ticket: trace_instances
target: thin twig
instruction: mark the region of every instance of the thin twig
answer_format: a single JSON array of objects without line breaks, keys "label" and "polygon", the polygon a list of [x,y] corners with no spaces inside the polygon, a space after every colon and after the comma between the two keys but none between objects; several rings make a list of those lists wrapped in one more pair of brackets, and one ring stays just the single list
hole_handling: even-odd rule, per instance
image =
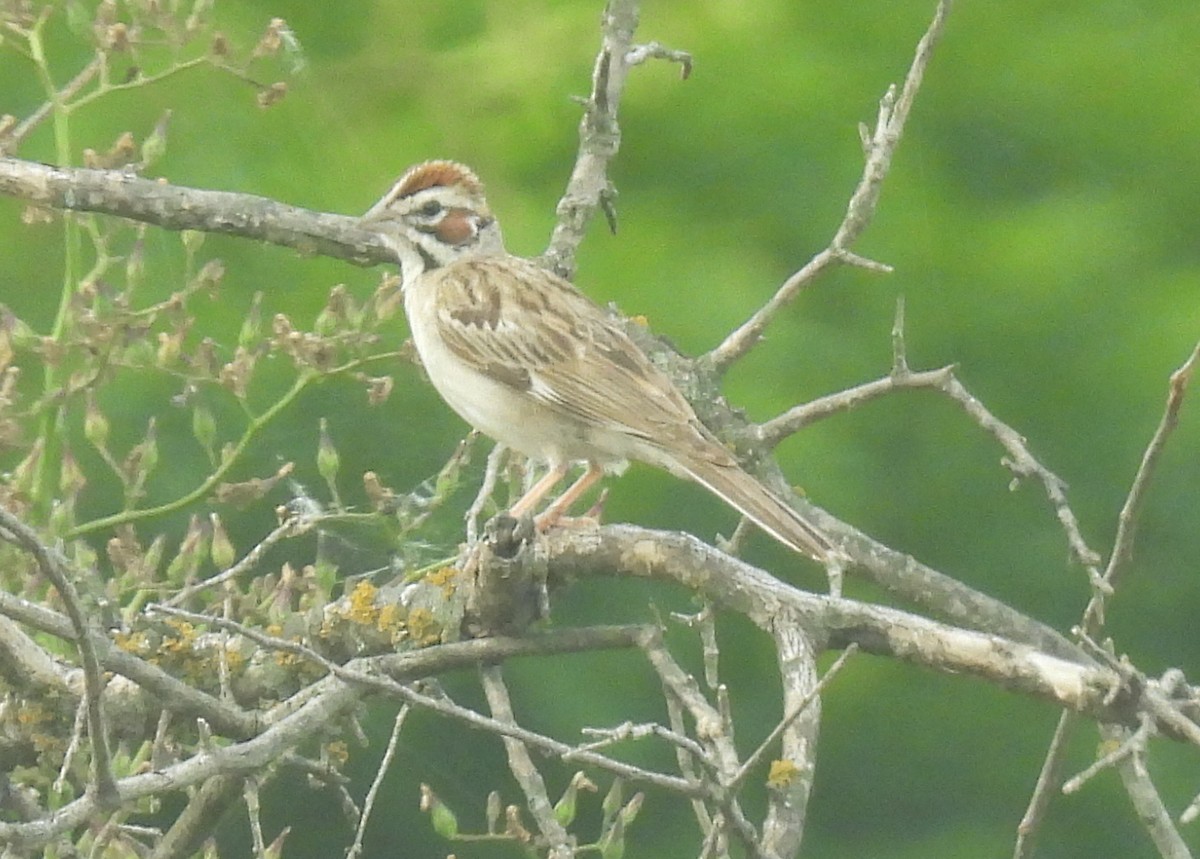
[{"label": "thin twig", "polygon": [[[1182,837],[1146,768],[1147,749],[1140,743],[1134,746],[1132,753],[1117,760],[1115,767],[1133,807],[1136,818],[1145,829],[1162,859],[1192,859],[1193,855]],[[1120,742],[1125,731],[1114,726],[1105,725],[1101,727],[1101,735],[1107,742]]]},{"label": "thin twig", "polygon": [[[680,731],[665,727],[656,723],[648,723],[636,724],[628,721],[612,728],[603,728],[585,727],[580,730],[584,735],[600,737],[600,739],[577,746],[577,751],[592,751],[608,747],[614,744],[631,740],[637,740],[652,736],[660,738],[692,755],[700,759],[705,759],[705,753],[701,745]],[[563,759],[569,761],[570,755]]]},{"label": "thin twig", "polygon": [[464,515],[466,526],[466,542],[473,545],[478,539],[479,528],[478,520],[495,490],[501,465],[504,461],[508,449],[505,445],[497,443],[488,454],[484,474],[478,491],[474,499]]},{"label": "thin twig", "polygon": [[[1139,517],[1143,508],[1150,483],[1167,442],[1178,424],[1180,411],[1187,389],[1200,358],[1200,342],[1198,342],[1185,362],[1170,376],[1167,400],[1162,417],[1143,454],[1142,459],[1118,518],[1118,528],[1109,562],[1103,574],[1103,581],[1109,593],[1114,589],[1122,573],[1131,561]],[[1085,611],[1083,623],[1085,628],[1094,633],[1094,623],[1101,615],[1103,607],[1103,592],[1094,595]]]},{"label": "thin twig", "polygon": [[542,263],[569,280],[574,274],[576,253],[597,210],[602,210],[615,232],[615,191],[607,176],[608,165],[616,155],[620,144],[618,111],[630,68],[650,58],[660,58],[682,63],[685,79],[690,69],[690,58],[685,52],[668,50],[657,43],[637,47],[632,42],[639,20],[639,0],[609,0],[602,17],[602,40],[593,69],[591,94],[583,101],[583,114],[579,127],[579,144],[575,162],[564,193],[556,207],[556,223],[547,248],[541,259]]},{"label": "thin twig", "polygon": [[185,587],[164,603],[169,606],[179,606],[201,591],[221,584],[240,575],[257,566],[267,551],[285,539],[305,534],[320,522],[321,516],[298,515],[289,517],[269,533],[244,555],[243,558],[228,568],[204,580]]},{"label": "thin twig", "polygon": [[[529,810],[549,848],[548,855],[554,859],[563,859],[574,855],[571,837],[556,815],[545,784],[525,744],[514,738],[505,736],[503,740],[510,771],[520,787],[526,799],[525,807]],[[499,721],[515,726],[516,722],[507,688],[499,665],[487,665],[480,668],[481,683],[493,717]]]},{"label": "thin twig", "polygon": [[[681,773],[686,780],[697,783],[701,777],[695,765],[696,762],[707,765],[706,754],[702,749],[698,754],[692,753],[682,745],[675,744],[676,759]],[[706,839],[715,837],[716,829],[713,816],[703,798],[699,797],[691,797],[690,803],[701,832],[706,835]],[[684,736],[686,729],[681,703],[674,696],[666,695],[665,700],[671,732],[679,736]]]},{"label": "thin twig", "polygon": [[1033,854],[1036,837],[1051,800],[1061,782],[1068,751],[1068,741],[1079,721],[1078,714],[1065,709],[1061,714],[1041,768],[1035,787],[1023,816],[1017,827],[1017,836],[1014,846],[1013,859],[1029,859]]},{"label": "thin twig", "polygon": [[[672,613],[671,618],[696,631],[700,642],[704,669],[705,686],[714,691],[720,684],[720,650],[716,630],[716,612],[712,603],[705,600],[699,612],[691,615]],[[720,548],[730,554],[725,547]],[[748,521],[743,517],[742,522]],[[739,530],[743,526],[739,523]]]},{"label": "thin twig", "polygon": [[[908,365],[904,332],[904,304],[898,301],[892,332],[893,364],[888,376],[795,407],[754,427],[754,437],[769,447],[775,447],[785,438],[811,423],[837,413],[847,411],[898,390],[931,389],[951,399],[982,429],[992,435],[1008,454],[1001,462],[1018,478],[1033,477],[1041,483],[1066,537],[1071,556],[1084,567],[1093,586],[1105,587],[1100,569],[1101,556],[1089,546],[1084,538],[1077,518],[1067,499],[1065,482],[1045,466],[1032,454],[1024,437],[990,412],[958,379],[952,364],[935,370],[913,371]],[[855,559],[870,572],[876,573],[878,552],[857,553]],[[885,586],[905,592],[908,583],[895,578]],[[828,532],[836,534],[842,529],[819,522]],[[948,587],[959,587],[958,583],[946,581]]]},{"label": "thin twig", "polygon": [[896,390],[928,388],[937,391],[952,400],[982,429],[990,434],[1006,450],[1007,456],[1002,462],[1017,478],[1032,477],[1041,483],[1067,538],[1072,557],[1086,569],[1093,583],[1101,579],[1099,554],[1089,547],[1081,532],[1078,520],[1067,499],[1065,482],[1041,463],[1031,452],[1023,436],[988,410],[956,377],[951,366],[929,371],[914,372],[898,365],[888,376],[794,408],[760,425],[756,433],[764,442],[774,445],[806,424],[835,413],[848,410]]},{"label": "thin twig", "polygon": [[411,708],[406,704],[400,707],[395,718],[389,740],[370,787],[365,797],[352,844],[346,854],[346,859],[356,859],[361,854],[364,835],[382,782],[389,769],[397,748],[402,727]]},{"label": "thin twig", "polygon": [[[1080,624],[1081,632],[1086,636],[1096,635],[1102,625],[1105,596],[1113,590],[1131,558],[1138,520],[1150,482],[1167,441],[1177,425],[1179,413],[1190,379],[1200,358],[1199,342],[1184,363],[1170,377],[1168,395],[1162,418],[1146,449],[1118,518],[1118,528],[1109,562],[1099,580],[1105,587],[1094,589]],[[1059,782],[1066,754],[1067,741],[1079,718],[1076,714],[1064,710],[1048,750],[1038,782],[1026,812],[1019,825],[1013,859],[1027,859],[1032,853],[1033,837],[1045,811],[1052,787]],[[1169,718],[1175,714],[1174,723],[1186,729],[1194,726],[1192,720],[1178,713],[1177,708],[1163,706],[1162,711]],[[1127,790],[1137,792],[1141,788],[1126,778]],[[1168,836],[1164,837],[1172,850],[1176,843]],[[1154,699],[1147,695],[1148,702]]]},{"label": "thin twig", "polygon": [[80,699],[75,709],[75,715],[69,741],[63,753],[58,775],[52,784],[54,792],[62,792],[72,771],[75,758],[81,746],[87,725],[88,708],[86,697]]},{"label": "thin twig", "polygon": [[728,786],[732,790],[737,790],[751,772],[761,761],[771,747],[782,734],[818,697],[831,682],[852,655],[858,651],[858,645],[852,642],[838,657],[815,686],[792,711],[783,718],[745,761]]},{"label": "thin twig", "polygon": [[799,292],[827,270],[845,264],[881,272],[890,272],[890,267],[854,254],[849,250],[871,222],[897,146],[935,46],[943,31],[950,7],[950,0],[940,0],[931,23],[918,44],[913,61],[898,96],[894,84],[882,98],[875,127],[869,137],[864,133],[866,160],[860,180],[848,203],[846,212],[829,245],[783,283],[772,297],[744,323],[705,356],[719,373],[752,349],[777,313],[794,299]]},{"label": "thin twig", "polygon": [[1102,756],[1076,775],[1069,779],[1063,784],[1062,793],[1069,795],[1078,791],[1090,780],[1103,771],[1113,767],[1121,760],[1136,753],[1144,753],[1148,740],[1153,734],[1153,721],[1145,717],[1138,729],[1126,735],[1116,748]]},{"label": "thin twig", "polygon": [[65,104],[93,79],[103,66],[103,58],[97,54],[65,85],[58,91],[55,97],[44,102],[31,114],[21,122],[7,135],[0,138],[0,155],[15,152],[26,137],[50,115],[56,106]]},{"label": "thin twig", "polygon": [[[681,668],[663,644],[660,630],[654,630],[646,635],[640,643],[643,653],[658,676],[668,698],[674,698],[690,711],[697,733],[709,750],[705,755],[695,757],[713,770],[716,782],[723,786],[738,770],[737,752],[729,732],[730,726],[719,708],[713,706],[698,689],[695,679]],[[721,789],[715,797],[725,820],[753,857],[766,857],[759,834],[743,813],[735,792]]]},{"label": "thin twig", "polygon": [[689,52],[669,48],[656,41],[635,46],[626,53],[626,61],[630,66],[639,65],[650,59],[660,59],[680,64],[680,76],[684,81],[690,77],[693,63],[693,58]]},{"label": "thin twig", "polygon": [[252,776],[245,779],[243,785],[243,797],[246,809],[255,857],[259,859],[266,859],[266,845],[262,834],[261,817],[261,806],[257,780]]},{"label": "thin twig", "polygon": [[1001,462],[1019,478],[1032,477],[1041,483],[1065,533],[1071,554],[1087,571],[1090,579],[1095,583],[1098,573],[1099,554],[1089,547],[1082,535],[1078,520],[1066,497],[1066,483],[1032,455],[1024,437],[994,415],[952,374],[938,390],[959,405],[976,424],[995,438],[1009,455]]},{"label": "thin twig", "polygon": [[905,335],[905,315],[906,303],[903,295],[898,295],[896,301],[891,334],[893,358],[893,372],[900,371],[908,372],[909,368],[907,358],[907,349]]},{"label": "thin twig", "polygon": [[781,414],[758,425],[754,431],[755,438],[773,448],[784,440],[809,425],[834,415],[846,412],[899,390],[928,389],[940,389],[953,371],[952,365],[937,369],[913,372],[896,373],[837,392],[791,408]]}]

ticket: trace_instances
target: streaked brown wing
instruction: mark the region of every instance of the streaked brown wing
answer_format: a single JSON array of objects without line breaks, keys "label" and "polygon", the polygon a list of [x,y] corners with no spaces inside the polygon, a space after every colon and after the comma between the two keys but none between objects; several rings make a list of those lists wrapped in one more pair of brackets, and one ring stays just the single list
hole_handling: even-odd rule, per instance
[{"label": "streaked brown wing", "polygon": [[503,260],[481,259],[456,263],[438,272],[439,332],[447,345],[461,360],[530,396],[572,420],[593,424],[654,442],[690,435],[686,428],[699,425],[692,409],[667,378],[599,307],[568,282],[529,261],[510,257]]}]

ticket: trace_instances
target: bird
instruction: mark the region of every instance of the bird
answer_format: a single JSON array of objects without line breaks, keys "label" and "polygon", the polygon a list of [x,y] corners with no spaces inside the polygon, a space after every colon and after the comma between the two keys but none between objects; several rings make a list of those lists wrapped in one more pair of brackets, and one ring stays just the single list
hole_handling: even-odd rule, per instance
[{"label": "bird", "polygon": [[431,160],[411,166],[363,217],[362,223],[382,237],[400,263],[402,295],[412,341],[430,382],[450,408],[481,433],[547,467],[547,471],[507,511],[514,517],[530,516],[577,463],[587,464],[585,472],[534,519],[541,531],[553,525],[607,472],[620,473],[630,460],[644,462],[702,485],[790,549],[828,565],[837,551],[827,535],[741,467],[735,456],[700,420],[689,402],[623,329],[620,322],[571,283],[534,261],[507,252],[498,221],[487,204],[482,182],[468,166],[450,160]]}]

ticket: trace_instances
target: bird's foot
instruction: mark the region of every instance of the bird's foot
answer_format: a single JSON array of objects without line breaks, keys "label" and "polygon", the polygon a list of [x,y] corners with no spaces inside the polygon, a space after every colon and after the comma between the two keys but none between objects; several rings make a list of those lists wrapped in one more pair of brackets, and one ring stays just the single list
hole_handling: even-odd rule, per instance
[{"label": "bird's foot", "polygon": [[557,505],[553,505],[534,519],[534,525],[538,533],[544,533],[554,527],[576,528],[597,527],[600,523],[602,516],[603,508],[608,496],[607,488],[600,493],[599,498],[589,509],[579,516],[570,516],[566,515],[565,509]]}]

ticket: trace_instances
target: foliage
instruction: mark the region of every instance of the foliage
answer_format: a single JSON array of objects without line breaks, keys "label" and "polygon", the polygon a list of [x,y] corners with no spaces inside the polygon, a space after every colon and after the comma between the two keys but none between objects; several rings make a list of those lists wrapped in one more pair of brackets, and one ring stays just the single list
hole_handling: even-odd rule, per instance
[{"label": "foliage", "polygon": [[[88,603],[106,623],[133,622],[147,602],[236,568],[265,536],[300,520],[314,523],[185,601],[264,627],[353,593],[336,571],[434,567],[462,535],[458,516],[483,465],[474,447],[455,448],[464,431],[402,360],[394,280],[219,238],[176,237],[91,216],[61,220],[0,200],[0,440],[6,504],[58,539],[73,565],[105,572]],[[1136,9],[1112,2],[956,8],[867,243],[871,254],[897,267],[890,280],[848,271],[818,285],[729,379],[728,397],[759,416],[885,371],[895,294],[907,296],[911,350],[923,366],[957,361],[975,389],[1068,481],[1085,533],[1103,545],[1163,400],[1167,377],[1196,338],[1193,164],[1197,114],[1178,97],[1197,76],[1195,15],[1184,1]],[[596,3],[381,4],[348,12],[336,4],[180,4],[147,2],[30,4],[1,3],[0,111],[23,117],[95,62],[94,77],[24,141],[23,157],[133,169],[187,184],[265,194],[334,211],[359,212],[404,165],[433,155],[465,158],[486,176],[514,248],[537,252],[566,173],[577,114],[567,96],[585,91],[595,40]],[[902,68],[929,10],[892,4],[798,4],[781,2],[644,9],[646,35],[692,50],[698,60],[691,81],[652,64],[632,84],[624,108],[619,237],[594,234],[582,250],[580,283],[698,353],[747,316],[835,225],[861,162],[853,128]],[[853,663],[826,702],[824,744],[807,843],[815,855],[960,855],[1007,846],[1053,723],[1050,708],[865,660]],[[780,457],[811,497],[884,540],[1065,628],[1076,617],[1087,590],[1040,495],[1024,486],[1008,497],[995,449],[939,404],[894,399],[810,429]],[[1194,664],[1196,425],[1186,415],[1156,483],[1131,580],[1110,608],[1110,627],[1141,664]],[[623,708],[586,698],[600,674],[620,698],[644,699],[653,683],[615,656],[515,672],[522,704],[551,726],[625,718]],[[446,772],[435,793],[456,809],[481,807],[501,765],[459,730],[418,723],[407,763]],[[608,517],[708,534],[733,528],[728,516],[668,478],[633,474],[614,487]],[[1103,785],[1047,823],[1046,856],[1098,855],[1127,842],[1126,856],[1152,855]],[[238,657],[218,647],[186,663],[197,630],[172,620],[122,644],[217,692]],[[67,798],[87,772],[83,759],[57,784],[74,710],[17,712],[46,742],[15,774]],[[750,736],[776,720],[754,638],[731,634],[723,653]],[[554,605],[558,623],[647,617],[646,591],[585,582]],[[50,586],[25,557],[5,547],[0,576],[6,590],[53,605]],[[312,795],[313,851],[347,840],[325,794]],[[655,855],[692,855],[663,811],[653,834],[640,826]],[[763,543],[748,556],[814,586],[821,581]],[[147,766],[148,745],[116,750],[121,773]],[[398,815],[381,825],[395,842],[427,823]],[[415,781],[389,802],[416,813]],[[656,606],[687,606],[677,591],[653,590]],[[341,766],[333,739],[317,755],[334,770]],[[1171,788],[1181,804],[1192,787],[1183,774]],[[613,813],[585,825],[611,834]],[[1094,751],[1080,742],[1074,760],[1081,768]],[[561,796],[572,771],[555,771]]]}]

